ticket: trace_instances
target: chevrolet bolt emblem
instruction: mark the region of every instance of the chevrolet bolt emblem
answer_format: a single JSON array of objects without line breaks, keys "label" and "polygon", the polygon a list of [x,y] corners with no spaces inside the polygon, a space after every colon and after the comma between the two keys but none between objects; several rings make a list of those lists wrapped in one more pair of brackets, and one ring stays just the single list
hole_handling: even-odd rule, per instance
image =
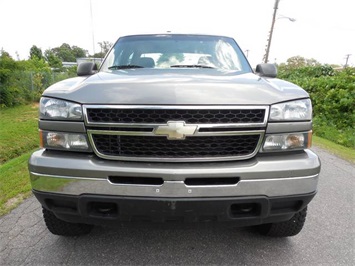
[{"label": "chevrolet bolt emblem", "polygon": [[186,136],[190,136],[194,135],[198,127],[197,125],[186,125],[184,121],[169,121],[168,120],[167,125],[163,125],[159,126],[154,130],[154,134],[157,135],[162,135],[166,136],[170,140],[182,140],[186,138]]}]

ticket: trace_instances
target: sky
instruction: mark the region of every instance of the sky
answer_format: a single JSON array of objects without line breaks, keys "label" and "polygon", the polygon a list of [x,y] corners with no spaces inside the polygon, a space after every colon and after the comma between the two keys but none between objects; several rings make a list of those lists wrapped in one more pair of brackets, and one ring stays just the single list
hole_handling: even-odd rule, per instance
[{"label": "sky", "polygon": [[[11,54],[14,59],[27,59],[32,45],[40,47],[43,51],[47,49],[57,47],[64,43],[75,45],[88,50],[90,54],[101,51],[97,42],[108,41],[114,43],[120,36],[145,33],[164,33],[168,31],[179,33],[196,33],[226,35],[234,38],[245,53],[253,67],[262,62],[270,29],[275,0],[181,0],[175,1],[163,0],[46,0],[0,0],[0,47]],[[282,63],[292,56],[302,56],[306,58],[313,58],[322,63],[344,65],[346,55],[351,54],[348,64],[355,66],[355,0],[280,0],[278,14],[274,29],[269,58],[270,62]],[[297,19],[292,23],[287,17]]]}]

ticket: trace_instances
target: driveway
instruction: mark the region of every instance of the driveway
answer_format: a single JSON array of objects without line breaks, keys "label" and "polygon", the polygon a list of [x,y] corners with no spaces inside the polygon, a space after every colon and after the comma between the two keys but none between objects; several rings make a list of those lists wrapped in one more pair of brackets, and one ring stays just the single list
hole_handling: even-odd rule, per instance
[{"label": "driveway", "polygon": [[318,194],[309,206],[307,221],[303,230],[300,234],[294,237],[283,239],[263,237],[255,233],[249,228],[224,228],[208,225],[195,225],[191,227],[184,225],[164,225],[149,226],[142,224],[131,226],[123,226],[114,229],[97,227],[87,236],[71,238],[52,235],[45,227],[42,217],[40,205],[33,196],[28,199],[16,209],[9,214],[0,218],[0,265],[172,265],[280,265],[355,265],[355,205],[354,201],[355,187],[355,166],[330,154],[320,148],[314,148],[322,160],[322,169]]}]

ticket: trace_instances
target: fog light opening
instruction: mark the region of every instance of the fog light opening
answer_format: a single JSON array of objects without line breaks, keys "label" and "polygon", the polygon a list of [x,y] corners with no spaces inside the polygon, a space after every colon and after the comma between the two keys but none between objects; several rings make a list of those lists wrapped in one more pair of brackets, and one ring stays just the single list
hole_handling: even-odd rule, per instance
[{"label": "fog light opening", "polygon": [[237,217],[235,218],[241,217],[256,216],[260,215],[261,208],[259,204],[255,203],[241,203],[239,204],[232,204],[230,208],[230,210],[232,217]]},{"label": "fog light opening", "polygon": [[91,216],[110,217],[117,217],[118,213],[118,208],[116,204],[115,203],[103,202],[93,202],[89,204],[89,212]]}]

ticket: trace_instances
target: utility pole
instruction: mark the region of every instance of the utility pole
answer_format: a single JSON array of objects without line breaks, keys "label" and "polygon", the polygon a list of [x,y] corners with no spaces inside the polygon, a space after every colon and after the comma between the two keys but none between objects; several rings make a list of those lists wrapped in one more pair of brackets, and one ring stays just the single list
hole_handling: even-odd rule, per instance
[{"label": "utility pole", "polygon": [[350,54],[346,54],[345,57],[346,61],[344,67],[345,69],[348,65],[348,63],[349,57],[352,55]]},{"label": "utility pole", "polygon": [[245,51],[247,59],[248,58],[249,52],[251,50],[248,49],[246,50]]},{"label": "utility pole", "polygon": [[280,0],[275,0],[274,9],[274,11],[272,21],[271,28],[269,34],[268,42],[267,44],[266,53],[264,57],[264,63],[268,63],[269,54],[270,50],[271,43],[274,27],[274,26],[276,19],[277,11]]}]

